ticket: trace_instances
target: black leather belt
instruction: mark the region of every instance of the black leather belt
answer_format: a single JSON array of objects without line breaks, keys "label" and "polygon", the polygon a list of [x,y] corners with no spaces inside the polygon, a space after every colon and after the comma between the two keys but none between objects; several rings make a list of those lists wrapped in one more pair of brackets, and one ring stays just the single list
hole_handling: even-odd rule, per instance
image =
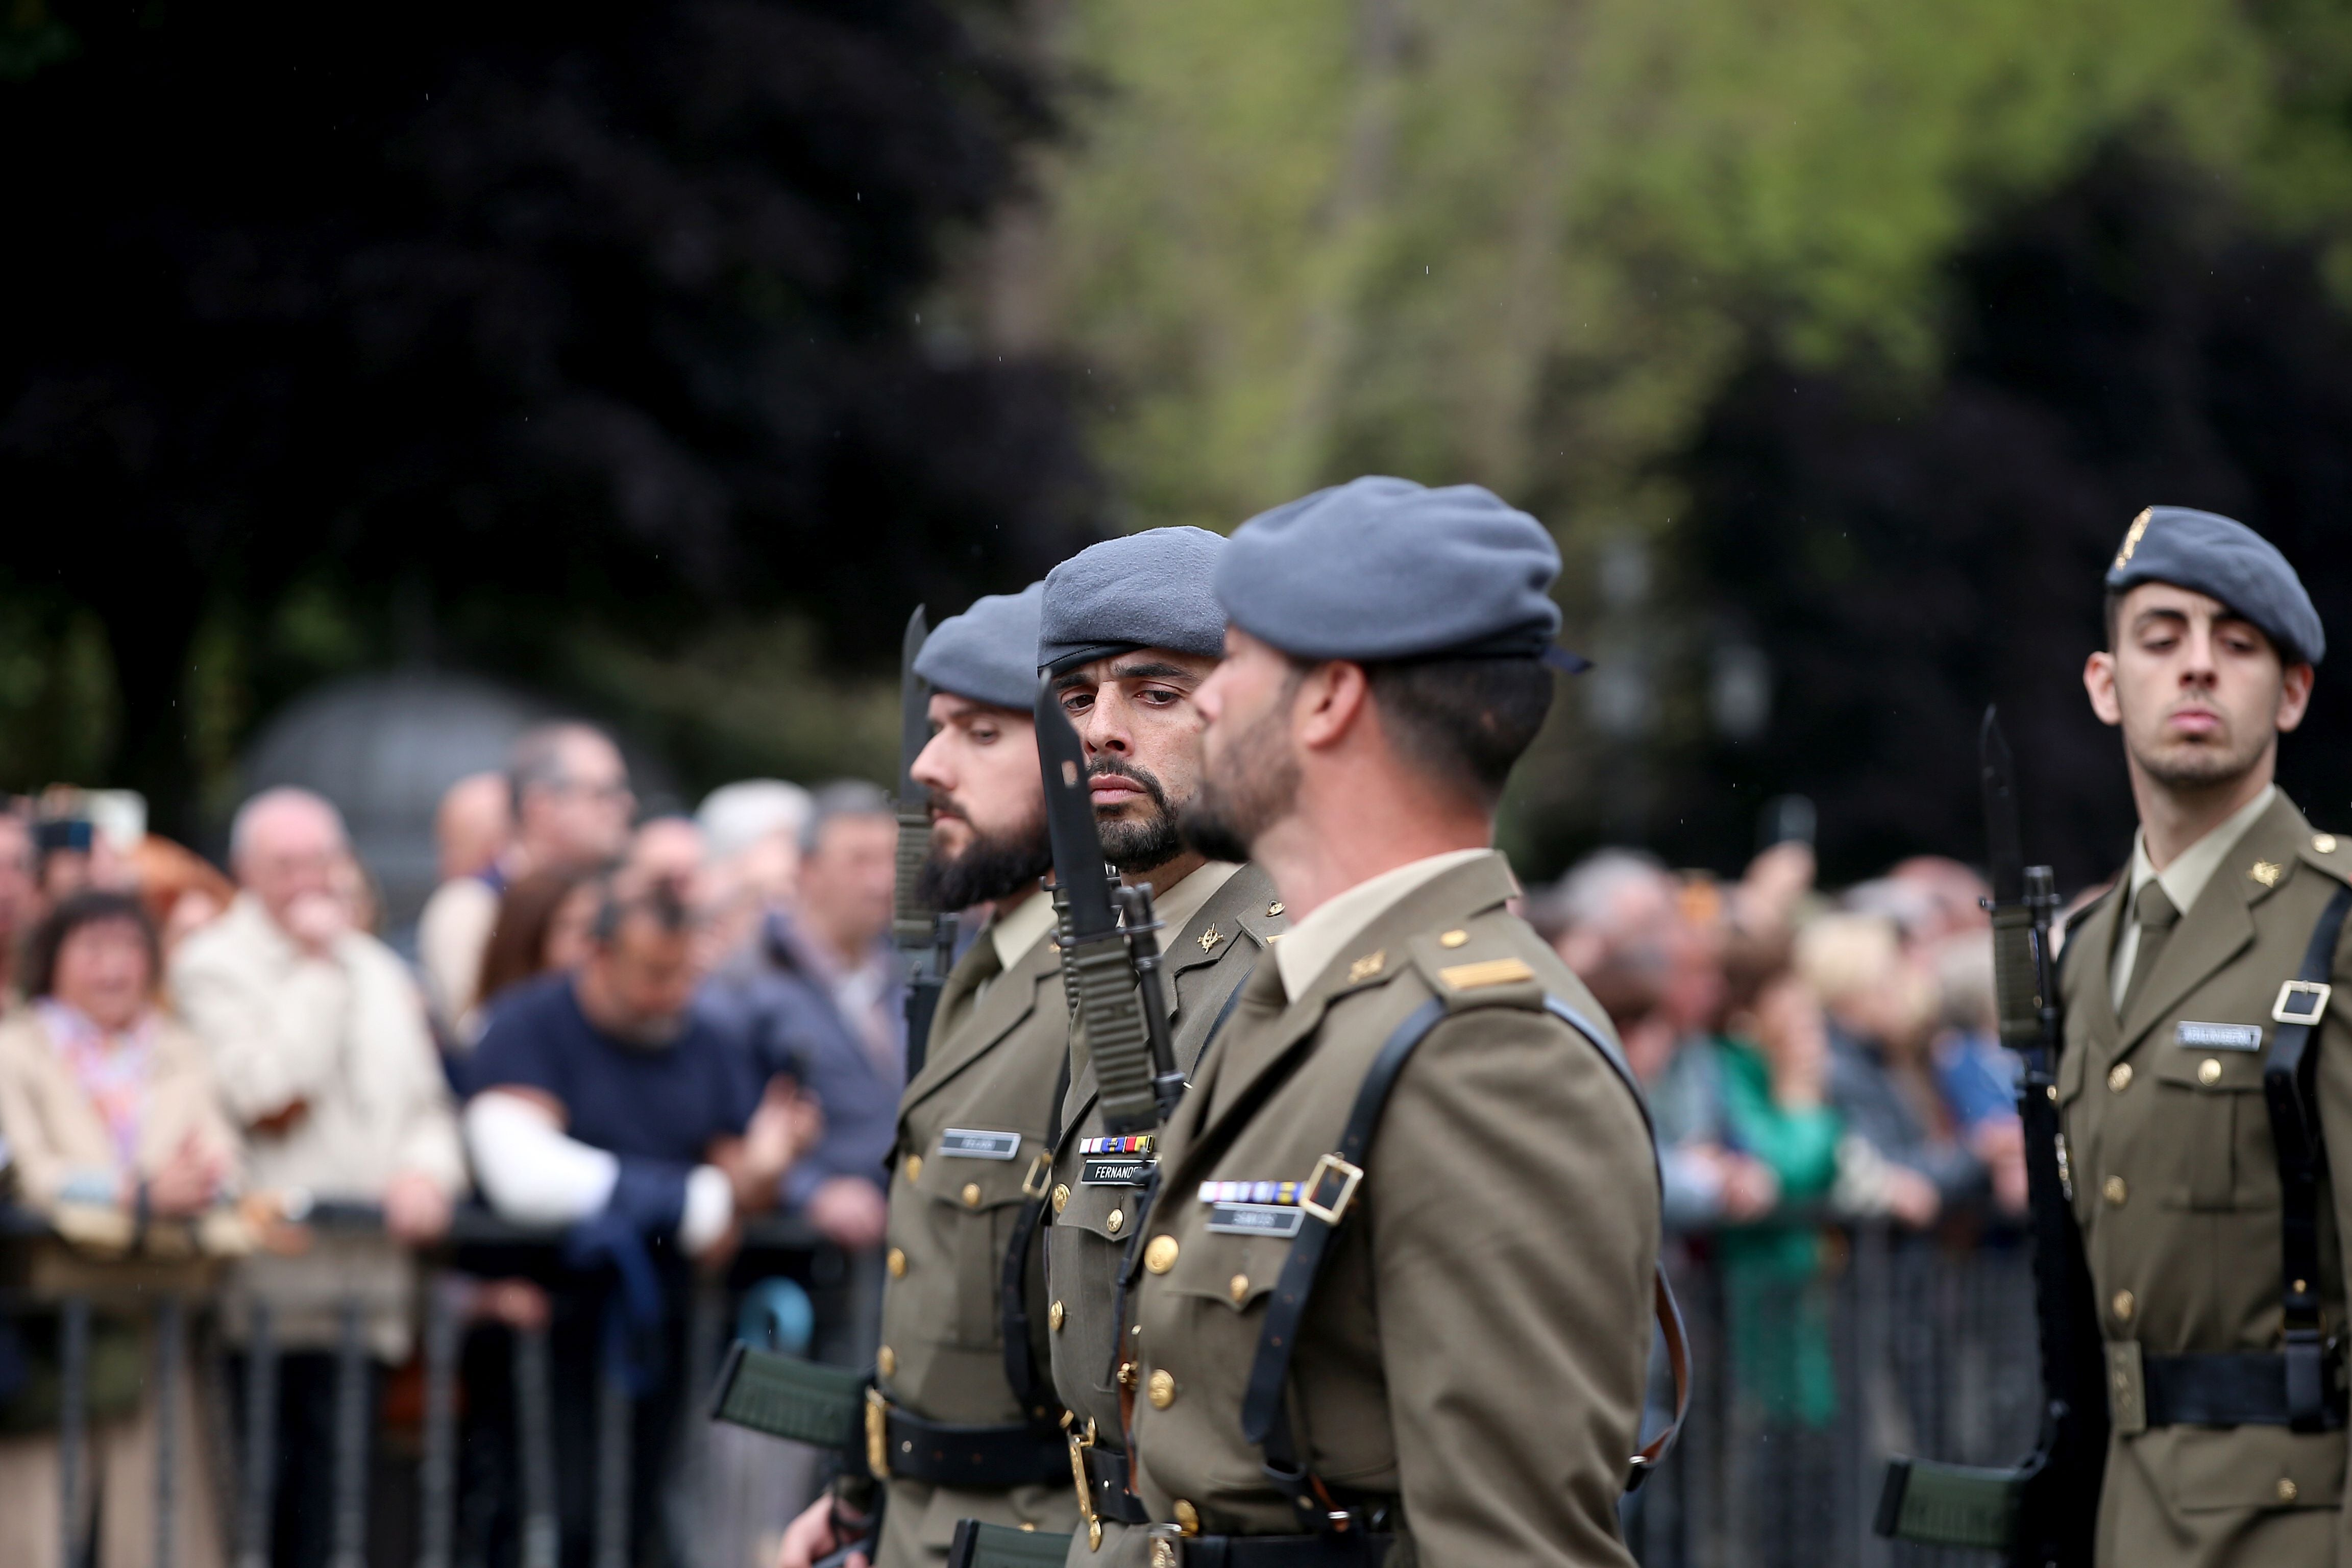
[{"label": "black leather belt", "polygon": [[1097,1447],[1081,1447],[1078,1450],[1084,1465],[1093,1516],[1130,1526],[1146,1526],[1152,1522],[1150,1512],[1129,1489],[1130,1468],[1126,1454]]},{"label": "black leather belt", "polygon": [[[2284,1352],[2143,1356],[2141,1363],[2147,1425],[2221,1426],[2290,1426],[2295,1423],[2289,1395],[2289,1355]],[[2343,1426],[2347,1409],[2339,1361],[2332,1357],[2324,1377],[2323,1418],[2333,1426]]]},{"label": "black leather belt", "polygon": [[[1324,1534],[1286,1536],[1152,1536],[1149,1563],[1154,1568],[1379,1568],[1396,1538],[1390,1532],[1350,1531]],[[1163,1548],[1173,1549],[1163,1556]]]},{"label": "black leather belt", "polygon": [[891,1475],[943,1486],[993,1489],[1030,1484],[1059,1482],[1069,1475],[1069,1463],[1064,1436],[1057,1428],[1018,1424],[994,1426],[959,1426],[928,1421],[892,1406],[884,1416],[887,1462]]}]

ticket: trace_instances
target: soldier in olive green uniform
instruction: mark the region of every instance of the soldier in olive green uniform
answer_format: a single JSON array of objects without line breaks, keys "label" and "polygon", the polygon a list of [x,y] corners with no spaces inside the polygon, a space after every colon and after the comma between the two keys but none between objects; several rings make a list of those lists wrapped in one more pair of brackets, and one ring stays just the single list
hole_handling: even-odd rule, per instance
[{"label": "soldier in olive green uniform", "polygon": [[[1257,867],[1207,860],[1181,844],[1174,814],[1192,800],[1197,776],[1198,715],[1189,697],[1222,657],[1224,621],[1212,586],[1214,564],[1226,541],[1204,530],[1168,527],[1103,542],[1058,565],[1046,580],[1039,658],[1087,748],[1105,855],[1129,881],[1151,883],[1162,930],[1163,973],[1178,1068],[1189,1074],[1223,1009],[1287,921],[1270,879]],[[1055,1150],[1046,1245],[1051,1377],[1060,1402],[1072,1412],[1070,1470],[1082,1517],[1069,1549],[1071,1563],[1097,1562],[1129,1525],[1149,1522],[1129,1486],[1117,1384],[1117,1276],[1142,1219],[1141,1205],[1155,1163],[1152,1133],[1108,1138],[1082,1030],[1073,1040],[1073,1068]]]},{"label": "soldier in olive green uniform", "polygon": [[1361,479],[1253,520],[1227,546],[1215,582],[1229,624],[1227,659],[1195,697],[1204,717],[1202,787],[1186,831],[1202,850],[1264,864],[1297,923],[1254,973],[1162,1137],[1159,1187],[1143,1235],[1122,1363],[1136,1488],[1156,1522],[1122,1541],[1121,1562],[1247,1563],[1627,1563],[1616,1508],[1634,1460],[1652,1325],[1661,1195],[1644,1111],[1599,1007],[1546,945],[1505,906],[1517,885],[1490,842],[1495,799],[1548,708],[1557,552],[1539,525],[1474,486],[1430,491],[1401,479]]},{"label": "soldier in olive green uniform", "polygon": [[[2142,828],[2116,885],[2074,921],[2061,958],[2065,1034],[2057,1074],[2064,1161],[2105,1346],[2111,1435],[2098,1518],[2097,1561],[2119,1568],[2160,1564],[2318,1564],[2347,1560],[2342,1328],[2346,1308],[2337,1219],[2352,1184],[2352,1155],[2337,1158],[2333,1195],[2316,1159],[2297,1160],[2301,1131],[2276,1139],[2273,1116],[2307,1107],[2337,1151],[2352,1151],[2352,1041],[2331,986],[2352,977],[2340,939],[2352,876],[2352,844],[2315,829],[2272,784],[2279,734],[2300,723],[2324,641],[2319,621],[2292,569],[2265,541],[2229,519],[2159,507],[2136,520],[2109,574],[2109,648],[2092,656],[2084,679],[2099,717],[2121,728]],[[2295,1092],[2296,1057],[2317,1069]]]},{"label": "soldier in olive green uniform", "polygon": [[[951,972],[941,993],[924,1066],[903,1095],[890,1188],[882,1330],[867,1426],[869,1464],[887,1475],[877,1568],[920,1568],[943,1562],[959,1519],[1066,1532],[1077,1518],[1057,1408],[1027,1402],[1013,1385],[1002,1328],[1004,1274],[1021,1215],[1045,1190],[1056,1092],[1068,1056],[1068,1020],[1050,902],[1037,889],[1048,864],[1032,709],[1041,584],[1018,595],[983,599],[932,633],[914,668],[931,685],[934,736],[915,764],[912,777],[930,792],[935,823],[931,890],[944,909],[994,900],[995,914]],[[782,1563],[803,1563],[840,1544],[830,1501],[821,1500],[787,1534]],[[1015,1281],[1016,1291],[1042,1291],[1042,1275],[1033,1267]]]}]

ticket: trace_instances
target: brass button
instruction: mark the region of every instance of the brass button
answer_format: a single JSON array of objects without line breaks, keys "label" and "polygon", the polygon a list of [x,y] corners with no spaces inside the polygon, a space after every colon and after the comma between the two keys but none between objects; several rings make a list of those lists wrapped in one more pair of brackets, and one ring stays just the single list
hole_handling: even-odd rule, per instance
[{"label": "brass button", "polygon": [[1246,1300],[1249,1291],[1251,1283],[1247,1275],[1236,1273],[1229,1281],[1229,1294],[1234,1302],[1239,1304]]},{"label": "brass button", "polygon": [[1115,1236],[1120,1232],[1125,1223],[1124,1210],[1114,1208],[1106,1218],[1106,1228],[1108,1234]]},{"label": "brass button", "polygon": [[1117,1379],[1119,1387],[1128,1387],[1132,1385],[1137,1365],[1131,1362],[1122,1362],[1118,1369]]},{"label": "brass button", "polygon": [[2323,854],[2331,854],[2336,849],[2338,842],[2335,835],[2326,833],[2315,834],[2312,842],[2313,847],[2316,852]]},{"label": "brass button", "polygon": [[982,1202],[982,1194],[981,1187],[975,1183],[968,1183],[962,1187],[961,1194],[962,1203],[969,1207],[978,1207]]},{"label": "brass button", "polygon": [[2198,1079],[2202,1085],[2210,1086],[2219,1082],[2222,1074],[2222,1066],[2218,1058],[2208,1058],[2200,1063],[2197,1072]]},{"label": "brass button", "polygon": [[2108,1088],[2114,1092],[2121,1092],[2128,1087],[2133,1078],[2133,1068],[2128,1062],[2117,1064],[2110,1069],[2106,1079]]},{"label": "brass button", "polygon": [[2111,1307],[2114,1317],[2120,1321],[2129,1321],[2133,1316],[2136,1307],[2136,1301],[2132,1292],[2127,1289],[2116,1291],[2111,1300]]},{"label": "brass button", "polygon": [[1153,1274],[1165,1274],[1174,1266],[1180,1252],[1179,1243],[1172,1236],[1162,1235],[1155,1237],[1147,1247],[1145,1253],[1145,1266]]},{"label": "brass button", "polygon": [[1148,1382],[1147,1396],[1153,1408],[1164,1410],[1173,1405],[1176,1395],[1176,1385],[1172,1373],[1164,1369],[1152,1372]]},{"label": "brass button", "polygon": [[881,1375],[887,1377],[894,1375],[897,1365],[897,1359],[894,1350],[887,1344],[879,1348],[877,1356],[877,1367]]},{"label": "brass button", "polygon": [[907,1258],[902,1248],[893,1247],[887,1254],[887,1265],[889,1274],[894,1278],[903,1278],[907,1270]]},{"label": "brass button", "polygon": [[2111,1205],[2121,1206],[2126,1203],[2127,1196],[2127,1185],[2124,1179],[2117,1175],[2109,1175],[2103,1184],[2102,1193],[2105,1202]]},{"label": "brass button", "polygon": [[1022,1531],[1034,1532],[1038,1527],[1033,1522],[1024,1521],[1018,1527]]},{"label": "brass button", "polygon": [[1066,1319],[1066,1308],[1064,1302],[1058,1300],[1050,1303],[1048,1314],[1049,1328],[1056,1332],[1063,1328]]},{"label": "brass button", "polygon": [[1070,1188],[1066,1184],[1056,1184],[1052,1196],[1053,1207],[1057,1214],[1063,1211],[1066,1207],[1070,1196]]},{"label": "brass button", "polygon": [[2296,1500],[2299,1489],[2296,1483],[2290,1478],[2281,1478],[2277,1483],[2276,1491],[2278,1500],[2282,1503],[2292,1504]]},{"label": "brass button", "polygon": [[905,1160],[903,1169],[906,1180],[910,1184],[919,1182],[923,1167],[923,1160],[919,1154],[910,1154]]},{"label": "brass button", "polygon": [[1469,939],[1467,931],[1458,929],[1444,931],[1438,940],[1441,946],[1450,949],[1455,949],[1465,945]]},{"label": "brass button", "polygon": [[1171,1507],[1175,1521],[1185,1536],[1192,1536],[1199,1533],[1200,1521],[1196,1507],[1187,1500],[1177,1499]]}]

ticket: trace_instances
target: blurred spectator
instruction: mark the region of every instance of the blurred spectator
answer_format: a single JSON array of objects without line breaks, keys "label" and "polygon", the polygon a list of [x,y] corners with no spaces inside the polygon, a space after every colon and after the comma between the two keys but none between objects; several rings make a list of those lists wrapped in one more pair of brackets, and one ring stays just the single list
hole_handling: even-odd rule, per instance
[{"label": "blurred spectator", "polygon": [[506,774],[494,770],[466,775],[448,787],[436,808],[434,829],[437,857],[437,879],[443,882],[485,875],[499,865],[512,837],[511,789]]},{"label": "blurred spectator", "polygon": [[160,933],[167,960],[185,936],[225,911],[235,896],[235,885],[207,860],[183,846],[154,834],[144,835],[131,856],[139,896]]},{"label": "blurred spectator", "polygon": [[[139,900],[124,892],[89,889],[68,897],[33,931],[24,976],[30,1002],[0,1023],[0,1130],[15,1154],[20,1198],[73,1234],[72,1210],[98,1209],[115,1221],[126,1243],[139,1226],[202,1216],[222,1198],[238,1164],[237,1137],[220,1111],[203,1046],[152,1005],[160,970],[159,939]],[[152,1322],[100,1311],[90,1323],[87,1381],[91,1421],[82,1456],[95,1566],[115,1568],[149,1563],[153,1546],[154,1455],[159,1419],[174,1426],[178,1560],[184,1568],[209,1568],[224,1560],[209,1445],[200,1439],[192,1378],[176,1382],[171,1412],[160,1412],[145,1374],[153,1354]],[[11,1563],[53,1563],[60,1530],[60,1480],[53,1373],[0,1407],[0,1520],[5,1519]],[[37,1331],[28,1338],[34,1353],[47,1354],[54,1337]]]},{"label": "blurred spectator", "polygon": [[695,815],[708,843],[712,880],[709,912],[713,951],[731,956],[748,943],[767,910],[788,907],[796,894],[800,840],[813,806],[807,790],[782,780],[745,780],[721,786],[705,798]]},{"label": "blurred spectator", "polygon": [[602,889],[595,874],[569,868],[530,872],[512,884],[506,891],[484,956],[478,985],[482,1015],[509,989],[548,972],[574,970],[586,958],[590,946],[590,931]]},{"label": "blurred spectator", "polygon": [[[428,900],[419,921],[418,947],[427,996],[445,1041],[461,1048],[479,1032],[468,1018],[478,1002],[479,969],[502,892],[512,880],[531,870],[595,868],[620,858],[626,847],[635,802],[621,752],[604,732],[578,721],[535,726],[514,742],[506,775],[513,818],[513,835],[504,853],[485,868],[446,879]],[[466,847],[445,838],[442,852],[454,864],[468,858]],[[462,827],[465,810],[449,811],[446,797],[440,820]],[[469,780],[452,788],[471,792]]]},{"label": "blurred spectator", "polygon": [[[773,1205],[781,1179],[816,1130],[785,1079],[763,1089],[741,1054],[691,1013],[698,976],[690,912],[665,882],[639,889],[607,881],[593,924],[589,956],[575,973],[548,974],[515,991],[497,1011],[471,1064],[482,1086],[465,1109],[465,1133],[485,1195],[501,1215],[527,1225],[573,1226],[571,1257],[635,1272],[646,1264],[664,1287],[652,1321],[633,1292],[614,1291],[603,1269],[556,1283],[551,1339],[559,1510],[565,1563],[584,1563],[593,1535],[595,1404],[604,1375],[625,1370],[635,1391],[628,1561],[645,1561],[658,1551],[660,1479],[683,1389],[682,1307],[692,1258],[715,1262],[731,1251],[740,1215]],[[606,1313],[617,1313],[616,1342],[628,1346],[625,1370],[605,1362]]]},{"label": "blurred spectator", "polygon": [[825,1117],[824,1139],[788,1177],[783,1196],[838,1245],[856,1251],[879,1245],[885,1214],[882,1164],[893,1140],[905,1060],[904,989],[888,937],[895,879],[897,824],[887,797],[871,784],[840,782],[817,792],[801,839],[800,899],[793,911],[772,910],[755,944],[714,978],[698,1005],[705,1017],[750,1047],[763,1072],[789,1074],[804,1086]]},{"label": "blurred spectator", "polygon": [[[230,855],[241,889],[227,913],[188,938],[171,965],[171,984],[181,1013],[206,1043],[226,1105],[247,1130],[249,1171],[258,1185],[320,1199],[382,1205],[385,1228],[402,1242],[439,1237],[466,1180],[457,1129],[419,1000],[403,963],[377,939],[352,929],[348,894],[337,893],[337,871],[351,854],[340,817],[326,801],[303,790],[273,789],[247,801],[233,823]],[[397,1363],[408,1356],[415,1264],[406,1249],[364,1235],[321,1231],[301,1257],[255,1256],[241,1266],[227,1300],[229,1332],[241,1343],[249,1331],[252,1302],[267,1299],[281,1360],[275,1561],[286,1568],[325,1561],[331,1538],[334,1363],[341,1299],[353,1295],[368,1304],[368,1345],[380,1363]]]},{"label": "blurred spectator", "polygon": [[[1785,940],[1740,934],[1727,950],[1725,1032],[1715,1047],[1720,1065],[1726,1144],[1761,1162],[1772,1173],[1784,1205],[1815,1205],[1831,1192],[1840,1172],[1840,1121],[1829,1103],[1830,1042],[1821,1003],[1805,979],[1790,966]],[[1801,1220],[1765,1223],[1723,1231],[1717,1241],[1733,1318],[1733,1374],[1770,1421],[1818,1432],[1835,1414],[1835,1376],[1830,1351],[1828,1306],[1816,1226]]]},{"label": "blurred spectator", "polygon": [[41,913],[43,903],[38,892],[36,858],[31,824],[20,810],[0,810],[0,998],[16,991],[16,972],[19,946]]},{"label": "blurred spectator", "polygon": [[1987,1169],[1997,1207],[2011,1216],[2024,1214],[2027,1198],[2023,1136],[2016,1102],[2020,1060],[1999,1043],[1991,945],[1985,931],[1949,934],[1935,945],[1932,955],[1940,1004],[1937,1030],[1930,1051],[1937,1082],[1962,1142]]},{"label": "blurred spectator", "polygon": [[693,818],[677,815],[667,815],[650,818],[639,826],[631,838],[625,858],[625,868],[638,883],[665,882],[690,910],[699,910],[704,875],[709,857],[706,837]]},{"label": "blurred spectator", "polygon": [[1946,857],[1918,856],[1901,861],[1888,873],[1888,881],[1917,887],[1925,893],[1929,912],[1912,934],[1915,941],[1932,943],[1961,932],[1989,932],[1990,921],[1982,901],[1990,896],[1990,887],[1973,868]]},{"label": "blurred spectator", "polygon": [[1797,965],[1827,1010],[1831,1022],[1831,1097],[1845,1125],[1837,1200],[1849,1213],[1888,1215],[1911,1227],[1926,1227],[1948,1206],[1980,1194],[1986,1176],[1978,1158],[1954,1138],[1927,1054],[1937,1003],[1933,980],[1900,941],[1895,924],[1880,915],[1837,912],[1811,922],[1798,936]]}]

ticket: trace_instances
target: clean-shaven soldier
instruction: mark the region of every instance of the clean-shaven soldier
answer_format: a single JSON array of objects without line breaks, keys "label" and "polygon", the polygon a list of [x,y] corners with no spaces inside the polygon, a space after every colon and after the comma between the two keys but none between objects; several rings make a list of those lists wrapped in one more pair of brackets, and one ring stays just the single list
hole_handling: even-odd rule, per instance
[{"label": "clean-shaven soldier", "polygon": [[[2141,828],[2116,886],[2075,921],[2061,957],[2065,1024],[2057,1079],[2068,1173],[2106,1355],[2111,1429],[2097,1526],[2097,1562],[2117,1567],[2238,1564],[2277,1568],[2347,1562],[2341,1219],[2352,1193],[2352,1058],[2343,932],[2352,843],[2314,829],[2273,784],[2280,735],[2302,722],[2325,642],[2320,621],[2293,569],[2271,544],[2238,522],[2205,512],[2157,506],[2135,519],[2105,578],[2107,647],[2090,656],[2084,679],[2096,716],[2119,729]],[[2297,1125],[2309,1118],[2336,1152],[2331,1178]]]},{"label": "clean-shaven soldier", "polygon": [[[943,1563],[959,1519],[1057,1531],[1072,1530],[1076,1514],[1058,1409],[1037,1411],[1010,1384],[1001,1330],[1003,1267],[1022,1211],[1045,1191],[1056,1093],[1067,1058],[1068,1024],[1050,900],[1039,889],[1050,861],[1034,722],[1041,584],[1017,595],[985,597],[931,633],[914,667],[930,686],[933,734],[912,772],[929,795],[934,832],[926,890],[938,909],[993,903],[992,918],[950,974],[940,999],[925,1064],[902,1098],[889,1191],[882,1331],[875,1394],[887,1479],[877,1568],[913,1568]],[[805,1511],[786,1534],[782,1568],[801,1568],[839,1546],[853,1520],[835,1516],[839,1493]]]},{"label": "clean-shaven soldier", "polygon": [[1186,833],[1203,852],[1263,865],[1295,923],[1249,980],[1167,1128],[1128,1314],[1135,1487],[1156,1522],[1122,1542],[1122,1562],[1324,1565],[1408,1561],[1434,1564],[1627,1563],[1616,1510],[1635,1453],[1652,1323],[1661,1196],[1647,1119],[1601,1009],[1547,944],[1505,906],[1518,889],[1490,839],[1496,797],[1549,707],[1557,549],[1539,524],[1483,489],[1369,478],[1307,497],[1243,525],[1220,560],[1215,584],[1229,624],[1226,658],[1194,695],[1204,721],[1202,784]]},{"label": "clean-shaven soldier", "polygon": [[[1227,541],[1203,529],[1161,528],[1097,544],[1057,566],[1046,578],[1038,658],[1084,744],[1103,854],[1129,883],[1150,883],[1154,892],[1177,1068],[1189,1074],[1217,1016],[1288,919],[1271,880],[1258,867],[1207,858],[1182,843],[1176,818],[1197,791],[1200,717],[1192,697],[1223,656],[1225,620],[1213,593],[1213,570]],[[1118,1273],[1142,1219],[1141,1205],[1154,1164],[1154,1133],[1109,1137],[1097,1105],[1096,1076],[1082,1030],[1076,1033],[1046,1215],[1049,1369],[1058,1401],[1071,1412],[1072,1481],[1086,1477],[1069,1561],[1093,1563],[1126,1527],[1150,1521],[1129,1486],[1118,1385]]]}]

